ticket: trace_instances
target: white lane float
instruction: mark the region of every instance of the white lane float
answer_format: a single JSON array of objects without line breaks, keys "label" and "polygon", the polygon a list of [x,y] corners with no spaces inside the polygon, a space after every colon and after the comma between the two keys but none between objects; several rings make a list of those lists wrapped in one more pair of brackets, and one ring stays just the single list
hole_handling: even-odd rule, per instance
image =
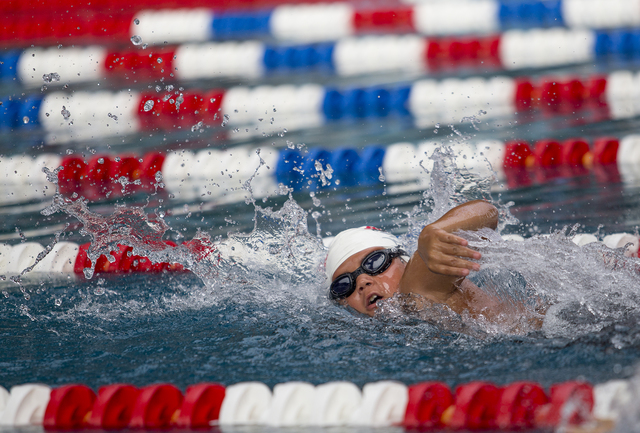
[{"label": "white lane float", "polygon": [[378,381],[380,382],[369,383],[365,385],[362,392],[363,396],[361,403],[357,410],[353,412],[350,425],[356,425],[376,427],[383,427],[401,424],[404,418],[405,413],[408,400],[408,390],[407,386],[399,382],[393,381]]},{"label": "white lane float", "polygon": [[2,418],[2,414],[4,410],[9,399],[10,394],[9,393],[4,387],[0,386],[0,419]]},{"label": "white lane float", "polygon": [[596,236],[592,234],[576,234],[572,239],[573,243],[579,246],[583,246],[591,243],[598,242],[598,240]]},{"label": "white lane float", "polygon": [[44,247],[38,243],[32,242],[25,242],[13,246],[9,258],[4,264],[4,268],[0,268],[0,273],[13,274],[18,274],[35,263],[39,254],[44,251]]},{"label": "white lane float", "polygon": [[614,249],[626,247],[625,252],[625,256],[630,257],[638,257],[639,241],[638,237],[627,233],[617,233],[603,237],[603,243],[608,247]]},{"label": "white lane float", "polygon": [[11,426],[19,426],[42,425],[44,414],[49,401],[51,390],[49,386],[37,384],[26,384],[12,387],[4,409],[0,415],[0,425]]},{"label": "white lane float", "polygon": [[273,392],[273,396],[269,407],[264,413],[262,424],[274,427],[283,427],[306,426],[311,425],[312,414],[315,409],[313,405],[315,392],[315,388],[312,384],[304,382],[287,382],[275,385]]},{"label": "white lane float", "polygon": [[625,380],[614,380],[594,386],[594,406],[593,413],[594,417],[598,419],[615,421],[619,419],[623,411],[629,404],[633,402],[634,396],[632,391],[630,382]]},{"label": "white lane float", "polygon": [[316,386],[315,393],[312,406],[313,408],[310,424],[316,426],[344,426],[349,424],[353,412],[360,406],[362,399],[362,394],[359,388],[354,384],[350,382],[330,382]]},{"label": "white lane float", "polygon": [[264,384],[260,382],[245,382],[232,385],[226,388],[225,395],[220,411],[219,420],[219,425],[257,425],[261,424],[265,412],[270,406],[272,398],[271,390]]},{"label": "white lane float", "polygon": [[507,235],[502,235],[502,239],[506,241],[511,241],[522,242],[524,241],[524,237],[520,236],[522,235],[514,234],[505,234]]},{"label": "white lane float", "polygon": [[39,262],[35,266],[32,271],[40,273],[51,273],[70,274],[74,273],[74,267],[79,250],[79,245],[71,242],[57,242],[48,254]]}]

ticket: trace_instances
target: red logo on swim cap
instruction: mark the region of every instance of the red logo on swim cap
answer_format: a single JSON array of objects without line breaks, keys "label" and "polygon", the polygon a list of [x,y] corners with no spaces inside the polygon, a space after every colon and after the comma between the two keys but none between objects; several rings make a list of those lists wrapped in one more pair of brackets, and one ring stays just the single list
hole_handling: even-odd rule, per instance
[{"label": "red logo on swim cap", "polygon": [[372,226],[365,226],[365,229],[375,230],[380,231],[384,231],[380,229]]}]

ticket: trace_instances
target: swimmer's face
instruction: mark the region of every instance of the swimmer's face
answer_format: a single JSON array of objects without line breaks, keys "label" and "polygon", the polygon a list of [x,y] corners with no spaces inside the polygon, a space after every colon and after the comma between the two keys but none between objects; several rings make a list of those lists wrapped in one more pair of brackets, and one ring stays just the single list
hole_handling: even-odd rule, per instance
[{"label": "swimmer's face", "polygon": [[[356,281],[356,289],[349,297],[344,300],[340,301],[353,308],[359,312],[373,317],[378,301],[392,297],[399,289],[399,284],[405,269],[405,263],[398,257],[393,259],[392,263],[387,270],[380,274],[373,276],[363,273],[359,275]],[[374,251],[384,249],[383,247],[372,247],[351,256],[336,270],[332,277],[332,280],[345,273],[352,272],[360,267],[364,258],[370,253]]]}]

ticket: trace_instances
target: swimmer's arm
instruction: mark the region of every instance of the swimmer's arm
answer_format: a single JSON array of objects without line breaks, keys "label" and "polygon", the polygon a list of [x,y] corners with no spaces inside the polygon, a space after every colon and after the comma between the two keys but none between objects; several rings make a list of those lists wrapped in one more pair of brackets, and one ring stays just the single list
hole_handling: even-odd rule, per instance
[{"label": "swimmer's arm", "polygon": [[408,263],[400,285],[400,291],[406,293],[411,292],[421,294],[438,302],[453,303],[461,300],[450,299],[454,294],[456,299],[460,294],[458,288],[462,279],[469,274],[470,270],[478,270],[480,265],[467,259],[477,259],[481,257],[480,253],[469,248],[466,240],[451,233],[461,230],[477,230],[485,227],[496,229],[498,222],[498,210],[488,202],[478,200],[463,204],[451,210],[438,220],[423,229],[418,239],[418,249]]},{"label": "swimmer's arm", "polygon": [[427,226],[422,230],[418,242],[418,254],[427,265],[430,271],[439,274],[457,277],[464,277],[468,275],[470,270],[478,270],[478,264],[462,258],[481,259],[481,254],[467,247],[468,241],[451,233],[463,230],[473,231],[483,228],[496,229],[498,222],[498,210],[491,204],[481,199],[463,204],[452,209],[435,222]]}]

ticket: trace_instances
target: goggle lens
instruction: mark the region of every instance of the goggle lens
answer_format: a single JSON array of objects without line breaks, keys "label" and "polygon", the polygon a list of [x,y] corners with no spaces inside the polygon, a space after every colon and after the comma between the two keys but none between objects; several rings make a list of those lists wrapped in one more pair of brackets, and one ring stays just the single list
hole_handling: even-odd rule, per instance
[{"label": "goggle lens", "polygon": [[339,299],[348,297],[353,291],[352,288],[353,284],[350,275],[343,275],[334,281],[331,286],[331,294],[334,299]]},{"label": "goggle lens", "polygon": [[366,273],[373,275],[383,272],[388,266],[391,261],[391,256],[382,250],[380,251],[376,251],[366,257],[361,266]]}]

